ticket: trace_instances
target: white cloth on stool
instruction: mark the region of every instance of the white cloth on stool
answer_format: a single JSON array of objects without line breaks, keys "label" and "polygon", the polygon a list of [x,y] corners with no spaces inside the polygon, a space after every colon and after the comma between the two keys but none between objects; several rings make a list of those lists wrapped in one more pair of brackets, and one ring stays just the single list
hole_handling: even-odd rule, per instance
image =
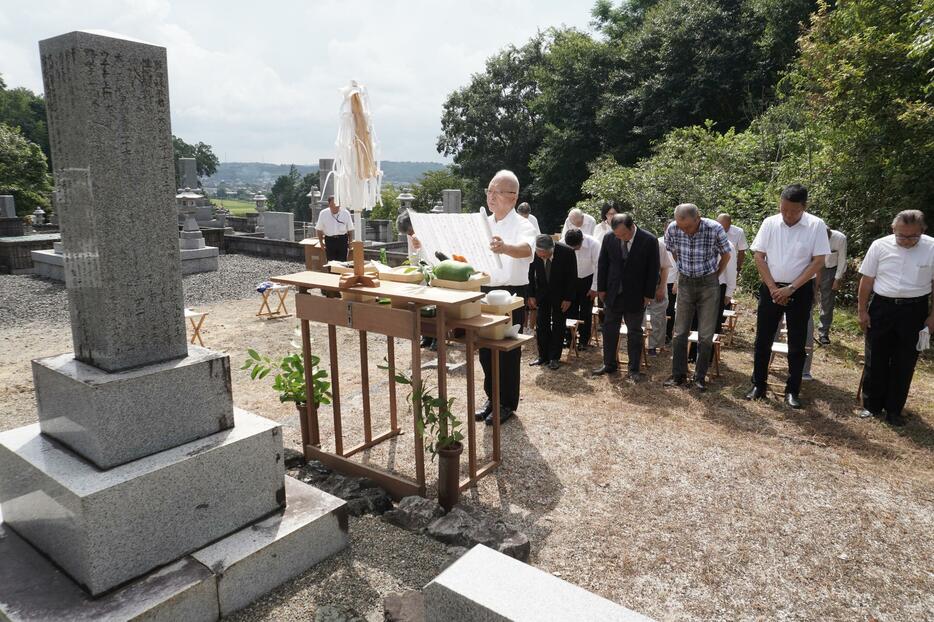
[{"label": "white cloth on stool", "polygon": [[930,330],[926,325],[919,333],[919,339],[916,347],[917,351],[922,352],[929,348],[930,348]]}]

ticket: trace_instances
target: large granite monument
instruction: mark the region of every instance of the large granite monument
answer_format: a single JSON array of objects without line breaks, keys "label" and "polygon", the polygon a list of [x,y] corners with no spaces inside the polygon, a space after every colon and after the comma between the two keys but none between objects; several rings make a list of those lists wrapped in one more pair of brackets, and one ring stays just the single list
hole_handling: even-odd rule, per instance
[{"label": "large granite monument", "polygon": [[163,47],[87,32],[74,32],[40,42],[50,138],[63,227],[66,277],[75,352],[33,361],[39,423],[0,433],[0,619],[217,619],[347,545],[344,502],[284,475],[282,437],[278,424],[232,407],[229,357],[187,344],[175,209],[166,55]]},{"label": "large granite monument", "polygon": [[196,158],[183,157],[178,159],[179,169],[180,188],[196,189],[200,187],[197,171]]}]

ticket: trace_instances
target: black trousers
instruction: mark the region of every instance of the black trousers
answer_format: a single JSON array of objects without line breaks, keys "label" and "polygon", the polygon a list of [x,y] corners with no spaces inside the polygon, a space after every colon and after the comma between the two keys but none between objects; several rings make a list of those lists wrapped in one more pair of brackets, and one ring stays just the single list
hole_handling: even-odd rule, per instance
[{"label": "black trousers", "polygon": [[884,409],[889,415],[900,415],[906,403],[918,355],[916,348],[918,337],[928,313],[928,300],[924,298],[910,304],[897,304],[875,295],[869,305],[870,325],[865,337],[865,373],[863,387],[863,406],[876,414]]},{"label": "black trousers", "polygon": [[560,360],[566,327],[565,314],[561,309],[561,300],[553,300],[547,297],[541,298],[536,298],[537,307],[536,324],[536,339],[538,347],[539,358],[547,361]]},{"label": "black trousers", "polygon": [[579,345],[584,346],[589,342],[592,330],[593,304],[592,299],[586,295],[591,290],[593,281],[593,274],[589,276],[577,279],[575,290],[575,297],[566,315],[567,318],[572,318],[582,320],[583,324],[578,331],[578,341]]},{"label": "black trousers", "polygon": [[814,296],[812,279],[794,293],[787,305],[783,306],[773,302],[768,287],[764,284],[760,284],[757,312],[757,320],[752,383],[764,391],[767,387],[768,366],[771,355],[771,348],[782,317],[785,316],[788,340],[788,361],[789,373],[785,389],[785,393],[799,394],[806,354],[807,327]]},{"label": "black trousers", "polygon": [[[500,395],[501,406],[516,410],[519,402],[520,369],[521,361],[521,347],[507,352],[500,352],[499,357]],[[484,391],[488,400],[492,400],[492,352],[485,348],[479,348],[479,358],[484,374]],[[526,292],[526,286],[510,286],[482,287],[482,291],[487,292],[497,289],[507,290],[514,295],[525,298]],[[512,324],[525,325],[525,308],[521,307],[512,312]]]},{"label": "black trousers", "polygon": [[325,236],[325,245],[326,257],[328,261],[334,260],[343,262],[348,260],[348,253],[349,247],[347,234],[335,236]]},{"label": "black trousers", "polygon": [[618,298],[614,301],[614,305],[606,305],[603,326],[603,358],[604,366],[613,369],[617,368],[616,352],[621,324],[625,321],[627,328],[628,371],[632,373],[638,373],[640,369],[643,344],[643,323],[645,315],[644,307],[638,312],[625,312],[621,309],[622,301]]},{"label": "black trousers", "polygon": [[677,295],[673,290],[674,283],[667,283],[668,299],[668,306],[666,310],[667,321],[666,326],[666,342],[670,342],[672,338],[676,307]]}]

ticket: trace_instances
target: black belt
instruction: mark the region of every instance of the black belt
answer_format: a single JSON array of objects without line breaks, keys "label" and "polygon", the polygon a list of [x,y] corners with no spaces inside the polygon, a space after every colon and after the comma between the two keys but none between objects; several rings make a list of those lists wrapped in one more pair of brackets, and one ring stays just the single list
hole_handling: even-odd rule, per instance
[{"label": "black belt", "polygon": [[894,298],[876,294],[874,294],[874,299],[877,299],[881,301],[897,305],[906,305],[927,302],[928,298],[927,294],[922,296],[909,298]]}]

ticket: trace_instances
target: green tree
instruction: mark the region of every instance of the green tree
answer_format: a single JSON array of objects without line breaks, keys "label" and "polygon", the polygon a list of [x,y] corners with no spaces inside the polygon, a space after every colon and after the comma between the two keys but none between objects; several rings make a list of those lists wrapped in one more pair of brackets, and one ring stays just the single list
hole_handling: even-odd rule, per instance
[{"label": "green tree", "polygon": [[470,84],[450,94],[444,104],[441,122],[443,131],[437,142],[438,153],[453,157],[456,174],[472,183],[474,188],[483,188],[496,171],[505,168],[515,172],[523,186],[523,193],[529,193],[525,188],[531,181],[530,159],[541,144],[543,130],[540,116],[532,109],[532,102],[539,92],[535,68],[541,65],[546,46],[545,35],[539,34],[519,49],[511,45],[487,60],[485,72],[472,75]]},{"label": "green tree", "polygon": [[442,169],[426,171],[420,176],[418,181],[412,190],[414,198],[413,207],[416,211],[427,212],[438,202],[442,200],[443,195],[442,191],[446,189],[458,189],[462,191],[462,203],[468,186],[464,179],[458,176],[450,166]]},{"label": "green tree", "polygon": [[0,123],[0,194],[13,194],[18,215],[30,214],[38,207],[49,208],[50,204],[49,196],[52,190],[52,179],[49,174],[46,157],[38,145],[27,140],[19,129]]},{"label": "green tree", "polygon": [[208,177],[213,175],[216,171],[219,164],[219,160],[213,152],[211,146],[201,142],[194,145],[188,143],[179,137],[172,135],[174,158],[174,162],[176,173],[176,187],[180,183],[178,162],[179,158],[195,158],[196,162],[196,169],[199,177]]},{"label": "green tree", "polygon": [[395,227],[394,221],[398,215],[399,207],[400,206],[397,197],[400,191],[393,183],[382,184],[381,191],[381,203],[374,206],[370,213],[370,218],[375,219],[388,219],[393,221],[393,227]]},{"label": "green tree", "polygon": [[0,122],[12,127],[19,128],[24,138],[29,141],[39,145],[49,162],[51,162],[51,155],[47,125],[45,101],[42,97],[25,88],[7,89],[4,81],[0,75]]},{"label": "green tree", "polygon": [[301,176],[293,163],[290,167],[289,173],[278,177],[274,183],[267,198],[270,210],[293,213],[298,220],[306,221],[310,220],[310,200],[308,196],[312,186],[319,185],[319,175],[317,171]]}]

